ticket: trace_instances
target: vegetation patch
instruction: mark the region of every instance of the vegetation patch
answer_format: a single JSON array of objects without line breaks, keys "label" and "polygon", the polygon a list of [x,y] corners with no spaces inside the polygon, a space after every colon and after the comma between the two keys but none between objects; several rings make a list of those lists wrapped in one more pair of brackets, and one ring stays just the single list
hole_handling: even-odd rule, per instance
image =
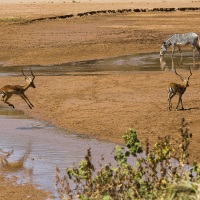
[{"label": "vegetation patch", "polygon": [[70,167],[66,169],[66,175],[61,177],[59,168],[57,166],[56,185],[60,199],[80,199],[84,200],[99,199],[107,200],[126,199],[194,199],[200,199],[200,166],[197,162],[189,163],[189,146],[192,136],[187,127],[187,123],[183,117],[181,122],[181,126],[179,130],[180,134],[180,138],[174,138],[168,135],[163,137],[158,137],[158,140],[151,149],[147,139],[144,149],[139,139],[135,130],[131,129],[126,132],[123,137],[125,141],[126,147],[122,147],[116,146],[114,153],[114,158],[116,162],[115,166],[110,163],[104,165],[100,163],[97,171],[93,165],[92,160],[91,149],[88,149],[86,156],[77,166]]}]

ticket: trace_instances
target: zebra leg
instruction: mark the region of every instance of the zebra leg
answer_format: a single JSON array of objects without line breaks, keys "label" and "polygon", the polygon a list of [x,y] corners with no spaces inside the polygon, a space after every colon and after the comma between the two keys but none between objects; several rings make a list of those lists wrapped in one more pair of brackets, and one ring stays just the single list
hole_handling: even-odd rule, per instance
[{"label": "zebra leg", "polygon": [[193,58],[195,58],[196,48],[196,47],[192,45],[193,53]]},{"label": "zebra leg", "polygon": [[196,49],[198,50],[200,56],[200,49],[199,45],[196,45]]},{"label": "zebra leg", "polygon": [[172,45],[172,58],[175,50],[175,45]]},{"label": "zebra leg", "polygon": [[193,58],[195,58],[195,54],[196,52],[194,47],[193,52]]},{"label": "zebra leg", "polygon": [[181,47],[182,46],[178,45],[177,46],[181,55],[181,59],[182,57],[182,52]]}]

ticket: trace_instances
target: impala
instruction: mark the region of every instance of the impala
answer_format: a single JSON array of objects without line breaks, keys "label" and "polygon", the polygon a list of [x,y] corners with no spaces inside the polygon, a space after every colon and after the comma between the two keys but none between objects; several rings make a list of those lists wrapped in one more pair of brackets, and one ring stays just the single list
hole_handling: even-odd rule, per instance
[{"label": "impala", "polygon": [[178,110],[178,107],[181,102],[181,104],[182,108],[180,109],[184,110],[182,100],[182,96],[186,90],[189,85],[189,80],[192,74],[191,69],[190,70],[190,75],[186,78],[183,77],[176,72],[176,67],[175,70],[176,75],[178,75],[183,82],[183,84],[172,83],[171,82],[167,88],[168,97],[169,105],[169,110],[173,109],[172,108],[172,106],[171,99],[177,94],[179,97],[178,103],[176,107],[176,110]]},{"label": "impala", "polygon": [[24,73],[22,68],[22,73],[25,78],[26,83],[27,82],[24,86],[16,85],[7,85],[3,86],[0,90],[0,94],[2,95],[2,101],[9,105],[10,106],[14,108],[14,105],[8,102],[8,98],[9,100],[13,94],[20,96],[27,104],[31,110],[32,109],[33,105],[25,94],[24,94],[26,90],[30,87],[35,88],[34,81],[35,77],[31,69],[30,69],[32,77],[33,78],[27,77]]}]

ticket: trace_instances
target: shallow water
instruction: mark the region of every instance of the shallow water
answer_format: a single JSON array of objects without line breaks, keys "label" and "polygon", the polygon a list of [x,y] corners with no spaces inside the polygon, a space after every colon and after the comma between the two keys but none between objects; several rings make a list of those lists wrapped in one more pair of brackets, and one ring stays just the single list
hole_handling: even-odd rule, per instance
[{"label": "shallow water", "polygon": [[66,75],[72,73],[96,73],[101,74],[101,73],[117,71],[117,72],[124,71],[130,72],[147,71],[160,71],[173,70],[174,66],[179,67],[187,68],[191,67],[194,70],[200,70],[200,59],[198,56],[194,59],[193,59],[191,50],[182,54],[184,55],[181,60],[179,53],[176,53],[172,60],[170,53],[167,54],[161,59],[158,53],[150,53],[136,54],[116,57],[104,59],[91,60],[85,61],[73,62],[65,63],[58,65],[51,65],[45,66],[39,65],[25,66],[27,67],[20,66],[16,67],[17,66],[3,66],[5,65],[0,66],[0,76],[15,76],[21,75],[21,67],[25,69],[29,70],[30,66],[35,75],[40,75],[44,76],[51,75]]},{"label": "shallow water", "polygon": [[0,148],[4,151],[9,151],[13,150],[13,154],[8,159],[9,163],[17,160],[24,155],[24,153],[28,151],[28,157],[25,163],[23,170],[8,171],[9,176],[15,176],[19,178],[17,183],[31,182],[46,190],[50,190],[57,197],[57,193],[55,190],[55,169],[58,165],[63,175],[65,168],[71,166],[74,164],[72,163],[78,164],[85,156],[88,148],[91,148],[92,152],[93,163],[98,167],[98,163],[101,159],[101,155],[104,155],[105,163],[114,162],[113,156],[111,153],[116,145],[113,143],[104,142],[89,138],[80,136],[55,127],[50,126],[50,125],[33,119],[27,118],[22,113],[15,110],[10,110],[6,108],[0,107],[0,121],[1,125],[0,136]]},{"label": "shallow water", "polygon": [[[55,190],[55,168],[58,165],[62,172],[74,163],[78,164],[85,156],[88,148],[92,148],[93,161],[97,167],[102,154],[105,158],[104,163],[110,162],[114,163],[113,155],[110,154],[116,145],[117,144],[100,141],[86,137],[82,137],[74,133],[70,133],[65,130],[54,127],[46,123],[35,120],[24,116],[23,112],[5,107],[0,107],[0,121],[1,125],[0,134],[0,148],[4,151],[9,151],[14,150],[14,153],[8,158],[9,162],[17,160],[27,152],[29,153],[23,170],[9,171],[9,176],[15,176],[19,178],[17,182],[22,183],[29,181],[39,186],[39,188],[49,190],[57,197],[57,193]],[[125,71],[129,72],[150,71],[167,71],[172,70],[176,67],[180,67],[188,69],[190,67],[194,70],[200,70],[200,59],[198,58],[193,59],[191,56],[191,52],[184,52],[184,56],[181,60],[181,56],[176,55],[172,60],[171,56],[167,55],[161,59],[158,53],[144,54],[137,54],[104,59],[76,62],[66,63],[59,65],[45,66],[29,66],[23,67],[28,70],[31,67],[35,75],[47,76],[50,75],[68,75],[72,73],[78,74],[83,72],[87,74],[97,73],[99,74],[112,71]],[[21,75],[21,67],[11,66],[0,66],[0,76],[16,76]]]}]

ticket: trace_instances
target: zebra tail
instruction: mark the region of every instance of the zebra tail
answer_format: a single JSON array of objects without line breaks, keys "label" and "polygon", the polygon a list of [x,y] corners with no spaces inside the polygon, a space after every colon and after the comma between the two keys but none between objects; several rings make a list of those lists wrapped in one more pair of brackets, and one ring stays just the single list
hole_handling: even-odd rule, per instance
[{"label": "zebra tail", "polygon": [[200,40],[198,35],[197,42],[199,49],[200,47]]}]

